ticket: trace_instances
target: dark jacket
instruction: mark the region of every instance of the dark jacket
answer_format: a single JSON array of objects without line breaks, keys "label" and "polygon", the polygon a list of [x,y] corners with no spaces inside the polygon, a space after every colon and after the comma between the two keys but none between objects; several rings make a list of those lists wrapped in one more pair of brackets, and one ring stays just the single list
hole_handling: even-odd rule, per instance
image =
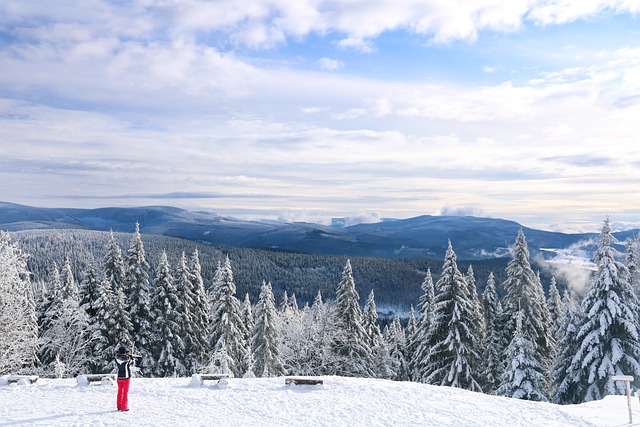
[{"label": "dark jacket", "polygon": [[134,359],[128,355],[124,354],[117,354],[115,357],[115,361],[117,368],[117,379],[126,379],[131,378],[131,369],[134,364]]}]

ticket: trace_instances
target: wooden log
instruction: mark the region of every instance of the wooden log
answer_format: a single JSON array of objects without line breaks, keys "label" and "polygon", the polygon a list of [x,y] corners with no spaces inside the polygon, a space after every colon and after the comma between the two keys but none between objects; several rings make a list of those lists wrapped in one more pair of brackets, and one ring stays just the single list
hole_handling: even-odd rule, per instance
[{"label": "wooden log", "polygon": [[323,380],[318,378],[310,377],[285,377],[285,383],[286,385],[290,385],[292,383],[296,385],[323,385]]}]

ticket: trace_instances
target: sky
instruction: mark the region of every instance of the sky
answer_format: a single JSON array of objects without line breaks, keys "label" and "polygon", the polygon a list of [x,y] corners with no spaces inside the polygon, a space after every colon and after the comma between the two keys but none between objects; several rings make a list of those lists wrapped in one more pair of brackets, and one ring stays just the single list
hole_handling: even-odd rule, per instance
[{"label": "sky", "polygon": [[470,215],[515,220],[528,227],[567,232],[598,232],[605,217],[610,215],[614,229],[640,228],[640,119],[640,0],[216,0],[58,0],[52,1],[0,0],[0,200],[42,207],[168,206],[207,210],[244,219],[272,219],[326,223],[333,217],[347,217],[352,223],[427,215]]}]

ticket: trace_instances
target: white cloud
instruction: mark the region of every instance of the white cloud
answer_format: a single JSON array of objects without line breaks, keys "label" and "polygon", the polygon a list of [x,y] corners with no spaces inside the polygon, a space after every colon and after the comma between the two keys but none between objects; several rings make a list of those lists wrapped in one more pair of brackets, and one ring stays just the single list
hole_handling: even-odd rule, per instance
[{"label": "white cloud", "polygon": [[[369,53],[376,52],[376,37],[387,31],[408,32],[432,43],[475,40],[482,31],[512,32],[528,24],[550,25],[607,11],[611,13],[638,10],[635,2],[569,2],[480,0],[476,2],[396,1],[226,1],[140,0],[125,4],[94,0],[89,2],[61,1],[53,5],[6,1],[0,5],[0,22],[8,36],[0,46],[0,85],[6,89],[0,102],[0,140],[12,142],[0,145],[5,169],[0,168],[0,194],[14,199],[35,190],[44,197],[74,184],[79,194],[130,194],[131,181],[145,187],[139,193],[163,194],[188,190],[205,193],[214,187],[224,196],[221,208],[278,212],[295,205],[304,211],[377,212],[383,216],[403,217],[420,212],[465,212],[510,217],[534,226],[534,210],[564,216],[563,226],[588,227],[584,219],[625,212],[633,219],[630,205],[636,205],[639,157],[636,146],[640,108],[640,49],[580,53],[582,59],[567,65],[541,65],[525,79],[481,84],[449,77],[446,81],[431,77],[403,81],[374,67],[360,75],[327,52],[286,59],[258,50],[299,43],[311,35],[323,38],[326,50],[341,47]],[[269,196],[269,203],[238,201],[247,194]],[[315,65],[332,73],[298,69],[323,55]],[[500,73],[514,71],[500,62]],[[363,60],[376,64],[376,53]],[[37,159],[38,155],[52,159],[48,164]]]},{"label": "white cloud", "polygon": [[444,206],[438,211],[437,215],[442,216],[471,216],[480,217],[484,216],[484,212],[480,207],[476,206]]},{"label": "white cloud", "polygon": [[362,53],[371,53],[375,51],[375,45],[371,41],[358,37],[348,37],[338,41],[337,46],[344,49],[352,49]]},{"label": "white cloud", "polygon": [[344,67],[344,63],[342,61],[325,57],[323,57],[316,62],[319,68],[329,71],[335,71],[343,67]]}]

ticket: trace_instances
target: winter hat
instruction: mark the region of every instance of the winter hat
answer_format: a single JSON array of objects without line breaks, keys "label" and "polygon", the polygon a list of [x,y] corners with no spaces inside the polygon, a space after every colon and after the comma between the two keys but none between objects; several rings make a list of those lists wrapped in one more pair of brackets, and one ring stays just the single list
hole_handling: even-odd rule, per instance
[{"label": "winter hat", "polygon": [[127,349],[124,347],[120,347],[118,350],[118,354],[125,355],[127,353]]}]

